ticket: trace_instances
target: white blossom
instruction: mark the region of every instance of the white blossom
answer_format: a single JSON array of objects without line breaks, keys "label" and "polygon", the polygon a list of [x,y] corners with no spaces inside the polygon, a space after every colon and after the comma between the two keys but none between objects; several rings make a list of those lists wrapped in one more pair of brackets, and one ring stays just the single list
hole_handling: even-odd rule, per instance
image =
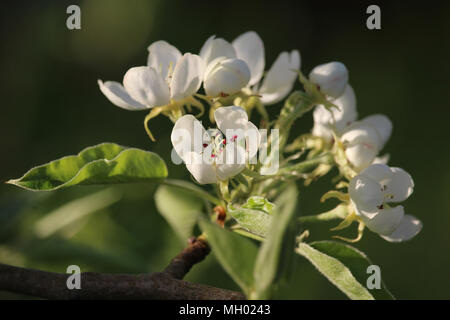
[{"label": "white blossom", "polygon": [[195,117],[191,115],[185,115],[179,119],[175,124],[171,135],[171,139],[174,149],[182,160],[186,163],[186,167],[200,184],[208,184],[226,180],[240,173],[245,167],[247,161],[255,156],[258,150],[261,139],[260,134],[255,125],[248,120],[247,113],[241,107],[233,106],[218,108],[214,114],[218,129],[211,129],[207,131]]},{"label": "white blossom", "polygon": [[343,94],[336,99],[330,99],[330,101],[340,109],[332,108],[329,110],[322,105],[317,105],[313,113],[314,125],[312,132],[313,135],[328,139],[332,138],[332,133],[333,129],[338,136],[342,134],[345,128],[352,124],[357,119],[358,115],[356,107],[356,98],[353,90],[351,86],[347,85]]},{"label": "white blossom", "polygon": [[[376,159],[377,156],[382,149],[392,133],[392,123],[385,115],[377,114],[366,117],[359,121],[352,123],[344,132],[340,138],[344,145],[345,151],[345,155],[356,171],[360,171],[372,164]],[[381,161],[377,158],[377,162]]]},{"label": "white blossom", "polygon": [[202,47],[199,54],[203,61],[206,67],[203,77],[205,91],[207,95],[212,96],[230,95],[239,91],[248,84],[250,77],[250,71],[245,61],[237,58],[235,50],[231,44],[222,38],[215,38],[215,36],[211,36]]},{"label": "white blossom", "polygon": [[133,67],[126,72],[123,81],[123,85],[118,82],[112,81],[103,82],[98,80],[99,88],[107,98],[114,104],[122,108],[129,110],[139,110],[148,109],[159,106],[164,106],[169,104],[173,101],[179,101],[195,94],[201,85],[205,68],[203,60],[197,55],[189,53],[182,55],[178,49],[164,41],[157,41],[149,46],[148,66]]},{"label": "white blossom", "polygon": [[310,72],[309,76],[309,80],[313,83],[319,86],[319,90],[325,94],[331,97],[337,98],[343,94],[347,84],[348,80],[348,71],[344,64],[340,62],[331,62],[317,66]]},{"label": "white blossom", "polygon": [[422,223],[416,218],[410,215],[405,215],[403,206],[399,205],[395,206],[393,204],[406,200],[413,193],[414,183],[411,177],[407,172],[400,168],[392,167],[382,164],[373,164],[364,170],[350,181],[349,190],[351,201],[357,215],[361,217],[365,225],[371,230],[377,233],[383,238],[391,242],[397,242],[409,240],[419,233],[422,227]]},{"label": "white blossom", "polygon": [[237,37],[231,44],[235,50],[237,58],[241,59],[246,62],[250,70],[251,77],[248,83],[248,87],[252,94],[261,95],[260,99],[263,104],[268,105],[281,101],[292,89],[298,74],[293,70],[299,70],[301,61],[299,52],[296,50],[289,52],[281,52],[261,82],[265,66],[265,58],[264,45],[262,40],[256,32],[249,31]]}]

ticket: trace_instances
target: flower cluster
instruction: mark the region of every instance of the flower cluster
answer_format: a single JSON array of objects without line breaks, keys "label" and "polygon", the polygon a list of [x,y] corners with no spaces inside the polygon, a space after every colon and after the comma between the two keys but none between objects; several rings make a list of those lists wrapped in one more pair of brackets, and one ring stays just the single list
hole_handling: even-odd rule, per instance
[{"label": "flower cluster", "polygon": [[310,81],[316,84],[319,88],[337,108],[328,109],[323,105],[318,105],[313,112],[314,124],[312,135],[323,138],[328,144],[335,144],[334,149],[336,158],[342,157],[345,159],[337,159],[336,163],[340,164],[350,180],[348,188],[350,197],[351,209],[356,215],[356,219],[388,241],[397,242],[412,239],[421,229],[422,225],[420,221],[412,216],[404,214],[403,206],[393,206],[392,204],[406,200],[413,191],[414,183],[410,175],[401,168],[387,166],[388,156],[378,157],[379,153],[391,136],[392,130],[392,123],[387,116],[380,114],[371,115],[359,120],[356,108],[356,99],[354,91],[348,83],[348,72],[344,65],[338,62],[332,62],[315,68],[310,75]]},{"label": "flower cluster", "polygon": [[[404,213],[403,206],[394,204],[407,199],[412,192],[414,184],[411,176],[402,169],[387,166],[388,156],[379,155],[392,134],[392,123],[387,116],[378,113],[358,120],[356,96],[349,83],[349,72],[342,62],[330,62],[316,66],[306,78],[300,71],[301,58],[297,50],[282,52],[266,73],[265,49],[263,42],[257,33],[250,31],[240,35],[231,42],[214,36],[207,39],[197,54],[187,53],[183,54],[175,47],[165,41],[156,41],[150,45],[147,66],[132,67],[125,73],[122,84],[114,81],[98,82],[101,91],[113,104],[128,110],[151,109],[145,120],[147,132],[153,138],[147,126],[148,120],[160,114],[168,116],[174,123],[171,139],[175,154],[183,161],[197,183],[204,184],[217,184],[216,192],[224,205],[239,205],[256,196],[271,200],[280,194],[286,185],[295,180],[304,179],[306,184],[328,173],[335,166],[339,171],[337,189],[347,188],[347,192],[332,190],[323,197],[337,196],[348,210],[337,230],[348,226],[354,221],[359,222],[359,239],[365,226],[389,241],[403,241],[413,237],[421,230],[421,221]],[[287,146],[290,130],[295,120],[313,109],[314,125],[311,132],[299,137]],[[262,139],[262,131],[250,121],[253,109],[257,110],[261,117],[260,127],[274,131],[266,139]],[[286,99],[277,119],[271,121],[265,108]],[[206,129],[198,119],[207,105],[213,129]],[[264,177],[264,166],[272,162],[281,163],[280,168]],[[269,153],[264,164],[254,161],[262,146]],[[305,91],[292,91],[297,78]],[[190,113],[194,106],[202,111],[195,116]],[[313,171],[307,171],[314,165]]]},{"label": "flower cluster", "polygon": [[260,95],[262,103],[269,105],[280,101],[291,91],[297,75],[295,71],[300,68],[300,54],[296,49],[291,52],[282,52],[262,80],[265,66],[265,55],[263,42],[256,32],[250,31],[239,36],[231,43],[223,39],[212,36],[206,40],[198,55],[189,53],[182,54],[177,48],[165,41],[157,41],[151,44],[148,48],[149,53],[147,66],[133,67],[126,72],[123,81],[123,85],[118,82],[98,80],[101,91],[113,104],[128,110],[140,110],[169,105],[177,102],[186,103],[184,100],[195,95],[200,88],[202,83],[207,96],[211,98],[232,95],[242,90],[248,94]]}]

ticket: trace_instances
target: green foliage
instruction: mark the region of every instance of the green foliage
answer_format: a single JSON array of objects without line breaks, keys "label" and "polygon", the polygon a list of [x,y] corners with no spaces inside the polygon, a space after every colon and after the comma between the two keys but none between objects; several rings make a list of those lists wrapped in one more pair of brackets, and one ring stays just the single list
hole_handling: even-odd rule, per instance
[{"label": "green foliage", "polygon": [[386,299],[392,299],[392,296],[383,284],[382,289],[373,289],[370,293],[365,286],[368,275],[366,272],[367,268],[371,264],[368,258],[362,253],[356,249],[348,245],[332,241],[320,241],[309,244],[301,243],[295,251],[304,257],[308,260],[333,284],[351,299],[361,300]]},{"label": "green foliage", "polygon": [[275,205],[263,197],[259,196],[251,196],[243,206],[242,204],[242,208],[258,210],[263,211],[268,214],[272,214],[272,211]]},{"label": "green foliage", "polygon": [[[203,200],[197,196],[196,196],[190,191],[173,186],[165,185],[160,185],[155,194],[155,200],[156,206],[160,214],[164,217],[184,243],[185,243],[187,239],[193,235],[193,229],[202,211],[203,204]],[[201,189],[191,183],[191,187]],[[183,181],[179,181],[185,184],[190,184],[190,183]]]},{"label": "green foliage", "polygon": [[266,236],[273,217],[271,216],[274,205],[264,198],[258,196],[254,196],[249,198],[245,204],[240,207],[235,207],[229,203],[227,210],[228,215],[229,214],[238,222],[239,226],[251,233],[264,238]]},{"label": "green foliage", "polygon": [[251,240],[228,230],[222,228],[204,219],[199,221],[200,227],[205,234],[215,256],[222,266],[233,279],[241,288],[248,297],[253,288],[254,284],[253,272],[255,260],[258,253],[258,249],[255,243]]},{"label": "green foliage", "polygon": [[289,263],[293,254],[294,237],[294,233],[288,229],[296,224],[290,223],[293,221],[297,202],[297,189],[293,183],[275,200],[275,210],[268,234],[259,251],[255,264],[254,274],[255,282],[255,287],[254,298],[268,298],[271,293],[272,286],[279,278],[283,266]]},{"label": "green foliage", "polygon": [[[319,251],[342,262],[351,272],[358,282],[365,285],[368,277],[367,268],[373,264],[365,254],[357,249],[347,244],[333,241],[317,241],[309,244],[310,246]],[[394,299],[393,295],[388,290],[383,282],[381,282],[381,289],[374,289],[370,290],[371,295],[378,300],[390,300]]]},{"label": "green foliage", "polygon": [[8,183],[33,191],[49,191],[76,185],[88,185],[121,183],[151,181],[157,181],[166,177],[168,173],[165,163],[157,154],[150,152],[134,148],[128,148],[112,143],[103,143],[98,145],[86,148],[77,155],[65,157],[31,169],[25,175],[18,179],[8,181]]}]

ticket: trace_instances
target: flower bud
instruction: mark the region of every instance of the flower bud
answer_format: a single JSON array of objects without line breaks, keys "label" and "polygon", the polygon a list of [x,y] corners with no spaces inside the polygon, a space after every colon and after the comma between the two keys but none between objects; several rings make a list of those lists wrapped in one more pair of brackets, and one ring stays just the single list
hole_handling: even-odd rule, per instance
[{"label": "flower bud", "polygon": [[380,137],[378,133],[374,128],[363,123],[355,123],[342,135],[341,140],[346,146],[345,153],[348,160],[352,165],[354,169],[358,172],[372,164],[380,149]]},{"label": "flower bud", "polygon": [[329,63],[323,64],[315,67],[311,72],[309,76],[310,81],[319,86],[320,91],[332,97],[337,98],[343,94],[348,81],[348,71],[344,64],[337,62],[331,62]]},{"label": "flower bud", "polygon": [[237,59],[218,58],[209,65],[205,73],[204,82],[204,86],[206,94],[212,96],[229,95],[237,92],[247,85],[250,79],[250,71],[247,65],[243,60]]}]

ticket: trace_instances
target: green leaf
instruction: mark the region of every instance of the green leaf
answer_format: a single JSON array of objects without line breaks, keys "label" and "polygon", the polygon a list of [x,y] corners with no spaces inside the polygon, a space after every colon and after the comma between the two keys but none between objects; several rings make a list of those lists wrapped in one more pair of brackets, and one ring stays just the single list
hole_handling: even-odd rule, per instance
[{"label": "green leaf", "polygon": [[186,181],[173,179],[167,179],[162,182],[162,183],[169,186],[178,188],[191,193],[193,195],[209,201],[214,204],[219,205],[221,204],[221,201],[217,198],[212,195],[201,188],[192,183]]},{"label": "green leaf", "polygon": [[268,214],[272,214],[272,211],[275,205],[263,197],[259,196],[251,196],[247,201],[242,207],[243,208],[258,210],[263,211]]},{"label": "green leaf", "polygon": [[[165,185],[160,185],[155,194],[155,200],[156,206],[160,214],[164,217],[184,243],[185,243],[187,239],[193,235],[193,229],[202,211],[203,203],[203,199],[196,196],[190,191],[177,187]],[[192,184],[192,188],[196,188],[201,189],[196,186]],[[190,184],[189,182],[185,182],[183,183]]]},{"label": "green leaf", "polygon": [[222,228],[202,218],[199,222],[200,227],[206,235],[207,240],[211,247],[217,259],[225,270],[242,289],[244,293],[248,296],[252,290],[254,282],[253,277],[253,272],[254,264],[258,250],[256,244],[251,240],[228,230]]},{"label": "green leaf", "polygon": [[274,205],[264,198],[258,196],[254,196],[249,198],[245,204],[240,207],[234,207],[230,203],[227,208],[227,213],[231,215],[238,223],[241,227],[251,233],[261,237],[266,237],[269,227],[272,221],[272,216],[271,216]]},{"label": "green leaf", "polygon": [[[365,254],[357,249],[347,244],[334,241],[318,241],[309,244],[310,246],[319,251],[340,261],[350,270],[352,274],[358,281],[360,283],[364,285],[370,275],[366,272],[368,267],[373,264]],[[383,282],[381,282],[381,289],[371,289],[370,292],[375,299],[380,300],[390,300],[394,299],[393,295],[389,291]]]},{"label": "green leaf", "polygon": [[300,243],[296,251],[296,252],[304,257],[312,263],[317,269],[320,272],[332,283],[352,300],[373,300],[374,298],[371,294],[354,276],[349,268],[336,258],[320,251],[305,243]]},{"label": "green leaf", "polygon": [[6,182],[33,191],[50,191],[76,185],[88,185],[153,181],[163,179],[168,175],[165,163],[157,154],[139,149],[123,147],[113,143],[103,143],[98,145],[86,148],[77,155],[65,157],[31,169],[25,175],[18,179]]},{"label": "green leaf", "polygon": [[34,233],[39,238],[46,238],[58,232],[69,229],[90,215],[103,209],[119,201],[122,197],[122,193],[114,188],[108,188],[71,201],[61,206],[47,214],[36,222],[34,226]]},{"label": "green leaf", "polygon": [[294,217],[297,200],[297,189],[295,184],[291,184],[275,201],[275,212],[266,239],[263,243],[258,253],[257,259],[255,263],[254,275],[255,281],[255,291],[251,298],[264,299],[269,297],[274,283],[280,278],[281,270],[290,260],[294,251],[295,233],[289,232],[289,228],[296,224],[291,223]]}]

